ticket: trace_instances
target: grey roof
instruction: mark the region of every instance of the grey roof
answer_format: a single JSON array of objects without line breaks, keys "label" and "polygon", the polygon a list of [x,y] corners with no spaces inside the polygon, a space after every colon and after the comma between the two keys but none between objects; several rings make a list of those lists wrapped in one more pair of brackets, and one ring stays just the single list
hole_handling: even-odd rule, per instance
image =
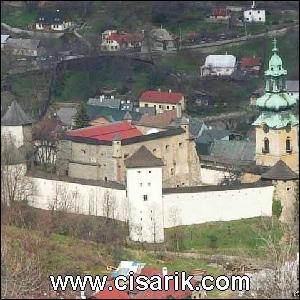
[{"label": "grey roof", "polygon": [[47,11],[42,12],[39,16],[36,21],[37,23],[50,24],[62,24],[65,19],[64,15],[63,14],[60,10],[57,10],[53,12]]},{"label": "grey roof", "polygon": [[1,33],[1,44],[5,44],[7,41],[9,37],[9,35],[2,35]]},{"label": "grey roof", "polygon": [[111,99],[113,98],[102,96],[98,97],[100,98],[89,98],[88,102],[86,103],[89,105],[94,105],[104,107],[113,108],[120,109],[121,99],[115,98]]},{"label": "grey roof", "polygon": [[263,179],[272,180],[294,180],[298,179],[299,176],[286,165],[286,163],[281,160],[279,160],[270,170],[262,174],[261,178]]},{"label": "grey roof", "polygon": [[220,140],[224,138],[225,137],[229,136],[231,132],[229,130],[217,129],[204,129],[200,132],[199,130],[199,134],[200,134],[197,139],[197,143],[203,143],[205,144],[214,142],[216,140]]},{"label": "grey roof", "polygon": [[255,159],[255,143],[250,141],[231,141],[215,140],[212,144],[212,146],[210,152],[210,156],[216,158],[216,159],[221,161],[223,160],[235,162],[236,161],[254,161]]},{"label": "grey roof", "polygon": [[38,48],[40,43],[40,40],[26,39],[17,39],[11,38],[7,40],[7,46],[12,47],[10,48],[21,49],[32,49],[34,50]]},{"label": "grey roof", "polygon": [[3,117],[1,119],[1,125],[10,126],[19,126],[33,123],[33,119],[23,111],[23,110],[18,103],[14,100],[9,107],[7,111]]},{"label": "grey roof", "polygon": [[164,165],[162,160],[153,155],[145,146],[141,146],[134,154],[127,159],[124,162],[127,168],[144,167],[153,167],[162,166]]},{"label": "grey roof", "polygon": [[287,89],[288,92],[299,92],[299,80],[292,80],[294,81],[290,80],[292,81],[286,81]]},{"label": "grey roof", "polygon": [[75,107],[60,107],[56,112],[57,116],[59,119],[64,125],[71,126],[73,122],[73,118],[75,117],[77,110],[77,108]]}]

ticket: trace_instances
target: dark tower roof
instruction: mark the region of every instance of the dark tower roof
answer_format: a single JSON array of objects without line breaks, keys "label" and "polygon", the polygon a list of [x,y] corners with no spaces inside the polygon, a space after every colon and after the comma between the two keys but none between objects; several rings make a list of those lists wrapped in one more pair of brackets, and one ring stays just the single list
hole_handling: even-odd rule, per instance
[{"label": "dark tower roof", "polygon": [[141,146],[132,156],[125,160],[125,164],[127,168],[146,167],[157,167],[162,166],[164,165],[162,160],[153,155],[145,146]]},{"label": "dark tower roof", "polygon": [[7,111],[1,120],[1,125],[10,126],[19,126],[31,124],[33,123],[33,119],[25,113],[18,103],[14,100],[9,107]]},{"label": "dark tower roof", "polygon": [[281,160],[279,160],[270,170],[262,174],[261,178],[267,180],[294,180],[298,179],[298,175],[287,166],[286,163]]}]

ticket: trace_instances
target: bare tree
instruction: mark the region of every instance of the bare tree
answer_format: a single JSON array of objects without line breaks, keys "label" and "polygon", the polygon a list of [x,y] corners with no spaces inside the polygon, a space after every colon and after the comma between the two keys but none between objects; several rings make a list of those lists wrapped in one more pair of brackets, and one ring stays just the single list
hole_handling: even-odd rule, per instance
[{"label": "bare tree", "polygon": [[38,253],[42,246],[41,240],[37,239],[33,240],[31,236],[28,235],[27,237],[20,240],[20,247],[16,247],[8,241],[7,236],[8,236],[4,229],[1,229],[1,299],[14,299],[30,297],[34,291],[40,289],[42,282],[42,272],[40,260]]},{"label": "bare tree", "polygon": [[172,226],[170,238],[172,246],[172,248],[178,252],[179,252],[183,241],[183,234],[179,227],[181,224],[181,219],[179,209],[176,207],[172,207],[170,210],[169,214],[169,218],[172,224]]},{"label": "bare tree", "polygon": [[27,169],[26,162],[20,150],[14,146],[12,137],[10,135],[6,136],[2,136],[1,139],[1,202],[2,202],[9,206],[13,204],[17,201],[27,201],[32,194],[33,190],[33,186],[32,182],[29,177],[25,177]]}]

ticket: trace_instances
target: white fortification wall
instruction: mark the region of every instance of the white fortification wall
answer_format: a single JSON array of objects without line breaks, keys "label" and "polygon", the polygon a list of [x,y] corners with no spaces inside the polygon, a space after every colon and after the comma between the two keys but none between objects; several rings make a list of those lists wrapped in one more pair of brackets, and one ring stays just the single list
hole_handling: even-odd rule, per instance
[{"label": "white fortification wall", "polygon": [[260,216],[272,216],[272,203],[274,186],[264,186],[260,187],[255,187],[239,189],[194,192],[170,193],[165,193],[163,197],[164,223],[164,227],[168,228],[180,225],[188,225],[197,224],[214,221],[225,221],[236,220],[244,218],[250,218]]},{"label": "white fortification wall", "polygon": [[201,169],[201,180],[204,184],[213,185],[218,185],[222,182],[225,177],[230,175],[229,172],[224,171],[222,170],[218,170],[210,168],[206,168],[202,166]]},{"label": "white fortification wall", "polygon": [[34,207],[47,210],[54,206],[58,209],[64,209],[69,212],[87,215],[106,216],[122,221],[128,220],[128,203],[126,197],[126,190],[104,187],[97,185],[90,185],[42,178],[34,177],[28,177],[32,180],[32,184],[34,189],[33,196],[30,197],[29,204]]}]

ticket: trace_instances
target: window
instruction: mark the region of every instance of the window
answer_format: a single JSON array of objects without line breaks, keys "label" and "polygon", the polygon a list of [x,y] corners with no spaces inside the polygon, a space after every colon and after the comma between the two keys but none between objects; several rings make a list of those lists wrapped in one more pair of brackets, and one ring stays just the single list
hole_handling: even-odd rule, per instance
[{"label": "window", "polygon": [[85,155],[86,151],[85,149],[81,149],[81,150]]},{"label": "window", "polygon": [[162,108],[162,105],[159,105],[159,108]]},{"label": "window", "polygon": [[146,102],[145,107],[148,107],[148,104]]},{"label": "window", "polygon": [[168,152],[169,148],[169,145],[166,145],[166,149]]},{"label": "window", "polygon": [[287,191],[291,190],[290,189],[290,187],[287,187]]},{"label": "window", "polygon": [[151,183],[149,181],[148,184],[149,188],[151,185]]},{"label": "window", "polygon": [[157,151],[155,147],[153,150],[153,153],[157,153],[155,152]]},{"label": "window", "polygon": [[175,109],[175,106],[172,106],[173,109]]},{"label": "window", "polygon": [[149,171],[150,174],[152,171]]},{"label": "window", "polygon": [[105,180],[106,183],[108,179],[107,178],[107,177],[104,178]]},{"label": "window", "polygon": [[171,168],[170,172],[172,176],[173,174],[174,176],[174,168]]},{"label": "window", "polygon": [[291,153],[292,152],[291,141],[289,137],[286,139],[286,151],[287,153]]},{"label": "window", "polygon": [[258,11],[258,15],[260,13],[259,9]]},{"label": "window", "polygon": [[269,140],[270,139],[266,138],[264,140],[264,148],[262,150],[263,153],[269,153]]},{"label": "window", "polygon": [[249,15],[251,15],[251,12],[249,12]]},{"label": "window", "polygon": [[124,159],[128,157],[130,155],[128,154],[124,154]]},{"label": "window", "polygon": [[261,17],[259,17],[259,20],[261,20]]},{"label": "window", "polygon": [[181,147],[182,149],[182,145],[183,145],[181,141],[179,144],[180,149]]},{"label": "window", "polygon": [[169,109],[169,106],[167,106],[167,109]]},{"label": "window", "polygon": [[143,195],[143,199],[144,201],[148,201],[148,195]]},{"label": "window", "polygon": [[141,171],[136,171],[139,173],[141,173]]}]

